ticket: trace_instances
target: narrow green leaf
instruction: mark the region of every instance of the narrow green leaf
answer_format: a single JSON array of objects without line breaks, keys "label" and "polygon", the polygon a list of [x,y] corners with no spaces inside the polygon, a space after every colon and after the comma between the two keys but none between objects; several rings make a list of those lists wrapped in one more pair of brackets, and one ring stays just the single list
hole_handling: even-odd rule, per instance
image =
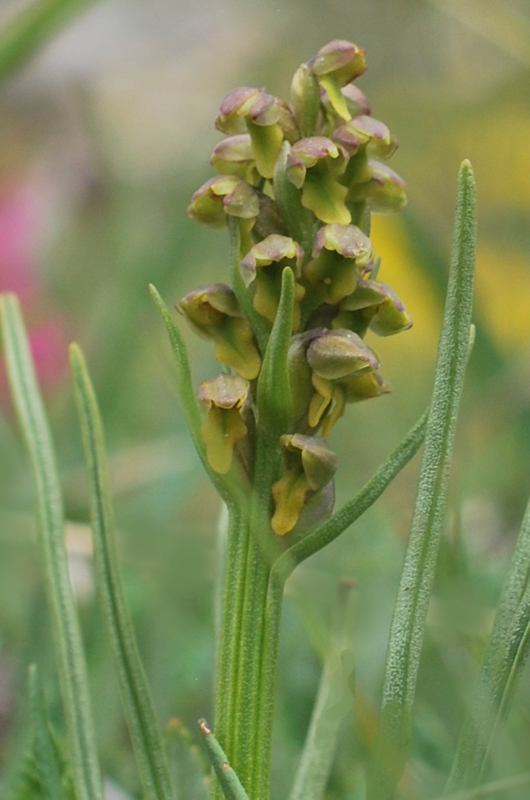
[{"label": "narrow green leaf", "polygon": [[300,762],[289,800],[323,800],[336,751],[339,731],[342,720],[353,709],[353,696],[351,682],[354,671],[354,656],[349,646],[351,639],[351,599],[353,586],[349,583],[343,583],[340,588],[340,592],[336,619],[329,649],[325,657],[322,674],[314,707]]},{"label": "narrow green leaf", "polygon": [[464,790],[446,795],[436,800],[478,800],[493,795],[497,795],[525,785],[530,784],[530,772],[526,772],[512,777],[504,778],[470,789]]},{"label": "narrow green leaf", "polygon": [[511,693],[509,689],[515,685],[521,664],[527,656],[524,643],[528,636],[528,588],[530,576],[530,501],[526,509],[520,531],[501,594],[491,636],[485,652],[467,715],[462,728],[449,779],[445,791],[450,792],[465,786],[472,786],[478,781],[484,769],[496,733],[509,704]]},{"label": "narrow green leaf", "polygon": [[417,497],[391,629],[387,656],[381,719],[368,772],[367,800],[391,800],[409,755],[412,732],[413,706],[427,611],[433,584],[446,502],[448,478],[457,419],[469,349],[474,278],[476,214],[475,184],[471,165],[465,161],[460,169],[455,224],[455,233],[447,297],[438,353],[432,403],[428,420]]},{"label": "narrow green leaf", "polygon": [[33,740],[33,749],[40,785],[43,800],[66,800],[67,796],[61,777],[61,766],[49,727],[42,688],[39,679],[36,665],[31,665],[29,669],[29,691]]},{"label": "narrow green leaf", "polygon": [[199,729],[204,738],[207,752],[224,794],[227,800],[249,800],[248,796],[233,768],[231,767],[223,750],[208,726],[205,720],[199,720]]},{"label": "narrow green leaf", "polygon": [[35,0],[0,31],[0,81],[3,80],[30,58],[70,20],[78,13],[91,6],[95,0]]},{"label": "narrow green leaf", "polygon": [[235,503],[241,507],[245,506],[245,496],[240,485],[240,477],[236,473],[236,469],[233,465],[226,476],[222,476],[212,470],[207,459],[205,446],[201,433],[202,417],[195,396],[186,345],[178,328],[172,320],[170,313],[160,295],[154,286],[150,285],[150,292],[161,316],[166,328],[175,360],[179,395],[190,433],[197,452],[207,474],[223,500],[229,507]]},{"label": "narrow green leaf", "polygon": [[428,411],[419,420],[356,496],[320,527],[293,545],[280,556],[273,567],[275,579],[285,580],[297,565],[333,541],[372,506],[402,469],[406,466],[418,451],[424,439]]},{"label": "narrow green leaf", "polygon": [[288,142],[284,142],[276,163],[273,180],[274,195],[282,216],[286,222],[289,234],[295,241],[299,243],[304,251],[306,260],[310,258],[314,246],[315,228],[314,218],[310,211],[302,206],[301,193],[288,178],[287,171],[287,164],[290,151],[290,146]]},{"label": "narrow green leaf", "polygon": [[96,398],[83,354],[77,344],[70,347],[70,360],[89,482],[92,531],[97,584],[103,619],[111,650],[120,688],[124,709],[144,793],[149,800],[170,800],[174,796],[167,762],[146,679],[137,646],[134,630],[124,593],[116,548],[114,515],[108,481],[104,433]]},{"label": "narrow green leaf", "polygon": [[282,434],[290,432],[293,414],[288,364],[289,345],[291,340],[295,289],[294,272],[287,266],[282,274],[281,296],[276,316],[268,343],[258,381],[257,392],[257,401],[260,426],[264,426],[278,439]]},{"label": "narrow green leaf", "polygon": [[81,635],[69,578],[64,535],[63,504],[52,441],[37,382],[18,301],[14,295],[3,295],[0,300],[1,326],[9,381],[20,424],[31,459],[36,487],[39,539],[46,580],[46,592],[51,614],[58,671],[66,721],[73,777],[78,800],[102,800],[102,792]]}]

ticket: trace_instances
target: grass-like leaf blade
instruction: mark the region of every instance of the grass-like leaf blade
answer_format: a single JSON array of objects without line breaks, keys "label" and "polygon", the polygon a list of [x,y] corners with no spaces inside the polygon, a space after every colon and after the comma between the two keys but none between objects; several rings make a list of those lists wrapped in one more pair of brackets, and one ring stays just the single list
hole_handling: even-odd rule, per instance
[{"label": "grass-like leaf blade", "polygon": [[330,645],[325,657],[319,686],[299,765],[290,795],[288,800],[323,800],[336,753],[340,724],[353,707],[353,697],[351,679],[354,673],[353,654],[350,647],[352,636],[350,628],[352,624],[351,599],[354,588],[351,582],[342,582],[340,588],[336,618]]},{"label": "grass-like leaf blade", "polygon": [[52,440],[32,361],[28,342],[18,302],[15,295],[3,295],[0,301],[1,326],[9,381],[22,432],[30,455],[36,488],[38,527],[41,555],[44,566],[47,597],[51,614],[60,686],[63,700],[74,783],[78,800],[103,800],[82,641],[69,577],[64,536],[63,504]]},{"label": "grass-like leaf blade", "polygon": [[124,709],[144,794],[148,800],[170,800],[174,797],[168,765],[148,686],[138,650],[133,626],[123,589],[116,547],[114,515],[107,474],[107,461],[103,427],[95,394],[83,354],[77,344],[70,347],[70,360],[89,482],[91,515],[94,555],[98,591],[103,618],[119,683]]},{"label": "grass-like leaf blade", "polygon": [[94,4],[95,0],[35,0],[0,31],[0,81],[3,80],[26,61],[72,18],[78,13]]},{"label": "grass-like leaf blade", "polygon": [[[466,786],[473,786],[483,773],[489,752],[503,715],[507,710],[511,693],[506,694],[507,689],[514,686],[520,670],[514,662],[515,658],[520,663],[526,659],[524,646],[528,609],[525,602],[530,576],[530,502],[526,509],[520,531],[501,594],[491,636],[485,651],[470,705],[461,732],[449,779],[445,791],[450,792]],[[517,667],[511,679],[513,665]]]},{"label": "grass-like leaf blade", "polygon": [[386,665],[381,718],[368,773],[367,800],[388,800],[392,798],[410,751],[415,690],[426,618],[435,572],[446,502],[448,476],[459,408],[469,351],[474,279],[476,218],[476,200],[474,176],[470,163],[465,161],[460,169],[455,220],[455,232],[447,296],[437,361],[432,402],[427,427],[418,491],[390,635]]},{"label": "grass-like leaf blade", "polygon": [[67,800],[67,795],[61,778],[61,766],[49,727],[42,688],[40,682],[36,665],[31,665],[29,671],[29,693],[32,727],[33,751],[43,800]]}]

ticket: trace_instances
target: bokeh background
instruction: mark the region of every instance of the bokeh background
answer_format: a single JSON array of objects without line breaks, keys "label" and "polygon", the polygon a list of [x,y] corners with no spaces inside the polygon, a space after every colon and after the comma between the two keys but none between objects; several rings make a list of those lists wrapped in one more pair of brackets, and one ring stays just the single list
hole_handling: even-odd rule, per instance
[{"label": "bokeh background", "polygon": [[[373,217],[373,239],[382,261],[381,277],[395,288],[415,319],[412,331],[377,343],[394,394],[350,409],[330,439],[341,460],[336,489],[339,504],[357,490],[420,414],[429,399],[450,252],[457,169],[463,157],[473,161],[478,185],[479,231],[475,320],[477,333],[459,430],[446,535],[420,681],[415,751],[405,782],[413,797],[419,785],[431,795],[442,787],[465,704],[530,486],[530,3],[525,0],[151,0],[100,0],[0,87],[0,291],[17,291],[25,312],[62,469],[73,579],[82,617],[104,773],[135,797],[139,787],[93,590],[82,455],[67,367],[67,343],[76,339],[87,353],[105,421],[126,585],[160,720],[178,716],[192,729],[198,716],[212,717],[212,613],[219,504],[196,459],[176,397],[169,348],[147,288],[152,281],[170,306],[195,285],[228,280],[228,236],[193,224],[184,214],[191,193],[214,172],[207,161],[220,136],[212,124],[222,97],[238,85],[262,86],[287,99],[292,72],[331,38],[347,38],[366,48],[369,70],[358,82],[372,103],[372,114],[385,122],[401,141],[392,165],[408,182],[409,205],[400,215]],[[361,762],[375,727],[388,628],[414,498],[417,459],[361,522],[298,571],[289,583],[282,640],[273,796],[284,796],[295,770],[316,688],[340,576],[357,580],[356,623],[350,646],[356,657],[356,719],[346,718],[328,796],[358,798],[362,789]],[[23,747],[27,733],[24,698],[27,663],[38,660],[45,675],[48,700],[60,728],[60,710],[41,575],[33,537],[31,480],[2,375],[0,379],[0,769]],[[501,770],[529,769],[530,716],[522,701],[503,746]],[[170,751],[183,797],[203,797],[194,762],[177,740]],[[216,373],[211,347],[186,332],[197,382]],[[28,4],[19,0],[1,0],[0,27]],[[521,688],[521,701],[530,700],[527,675]]]}]

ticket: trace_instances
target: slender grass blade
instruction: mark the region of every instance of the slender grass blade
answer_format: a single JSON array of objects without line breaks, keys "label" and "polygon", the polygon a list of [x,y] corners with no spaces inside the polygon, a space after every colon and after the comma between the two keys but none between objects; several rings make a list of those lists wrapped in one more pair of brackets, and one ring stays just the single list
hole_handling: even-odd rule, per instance
[{"label": "slender grass blade", "polygon": [[469,351],[474,280],[476,213],[475,181],[470,163],[465,161],[460,169],[455,222],[455,231],[447,297],[439,346],[432,402],[428,421],[417,497],[391,629],[386,664],[381,719],[368,772],[367,800],[391,800],[409,755],[412,735],[414,697],[427,613],[436,567],[441,530],[445,511],[449,472],[457,419]]},{"label": "slender grass blade", "polygon": [[146,679],[137,646],[134,630],[124,593],[117,554],[114,515],[107,475],[107,461],[103,427],[96,398],[83,354],[77,344],[70,347],[70,360],[89,482],[92,530],[98,591],[105,626],[119,683],[124,709],[144,793],[149,800],[171,800],[174,796],[167,762]]},{"label": "slender grass blade", "polygon": [[32,361],[28,342],[18,302],[15,296],[7,294],[0,299],[1,326],[9,381],[19,421],[32,463],[37,499],[37,511],[40,549],[45,572],[46,590],[52,621],[59,678],[64,707],[74,782],[78,800],[103,800],[82,641],[69,577],[64,536],[63,504],[52,440]]}]

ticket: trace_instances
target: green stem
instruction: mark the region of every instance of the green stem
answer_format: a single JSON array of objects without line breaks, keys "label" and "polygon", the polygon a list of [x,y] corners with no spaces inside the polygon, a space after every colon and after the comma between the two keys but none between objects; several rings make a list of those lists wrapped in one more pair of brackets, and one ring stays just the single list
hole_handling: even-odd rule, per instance
[{"label": "green stem", "polygon": [[[243,514],[235,508],[229,508],[229,519],[226,567],[219,658],[217,670],[215,707],[216,735],[229,757],[233,760],[234,718],[236,702],[237,676],[241,630],[241,619],[244,603],[245,575],[248,547],[248,524]],[[214,795],[218,796],[218,788],[214,787]]]},{"label": "green stem", "polygon": [[272,739],[276,679],[280,632],[285,580],[282,576],[277,575],[273,566],[268,582],[261,657],[261,676],[257,736],[255,746],[255,772],[256,800],[268,800],[270,776]]}]

